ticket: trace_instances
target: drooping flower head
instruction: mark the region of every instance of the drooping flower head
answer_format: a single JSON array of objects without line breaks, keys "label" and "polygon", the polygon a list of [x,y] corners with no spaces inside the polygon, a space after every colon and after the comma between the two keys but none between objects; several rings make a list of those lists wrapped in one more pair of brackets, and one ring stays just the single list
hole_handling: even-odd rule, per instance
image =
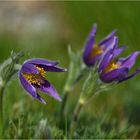
[{"label": "drooping flower head", "polygon": [[41,91],[51,96],[57,100],[61,101],[61,99],[59,95],[53,86],[49,81],[47,81],[45,77],[47,71],[48,72],[63,72],[67,70],[62,68],[61,68],[57,66],[58,62],[51,61],[44,59],[29,59],[31,60],[27,60],[22,66],[20,71],[19,72],[19,78],[22,85],[25,90],[34,98],[42,102],[42,103],[46,103],[42,97],[38,94],[38,91]]},{"label": "drooping flower head", "polygon": [[98,60],[102,57],[101,56],[105,51],[113,46],[114,46],[114,39],[116,31],[117,30],[112,31],[110,34],[97,44],[95,42],[95,37],[97,29],[97,28],[96,24],[94,24],[90,34],[89,35],[86,42],[85,47],[83,54],[83,59],[84,63],[88,66],[94,66],[97,61],[100,61]]},{"label": "drooping flower head", "polygon": [[115,44],[113,49],[108,50],[104,55],[101,61],[100,60],[99,71],[100,78],[103,82],[107,83],[116,82],[121,82],[131,78],[136,75],[140,72],[140,69],[138,69],[134,72],[131,74],[129,74],[130,69],[132,68],[136,61],[137,56],[140,54],[140,52],[138,51],[132,53],[132,54],[125,58],[117,58],[118,55],[123,51],[125,47],[118,48],[118,43],[116,40],[116,44]]}]

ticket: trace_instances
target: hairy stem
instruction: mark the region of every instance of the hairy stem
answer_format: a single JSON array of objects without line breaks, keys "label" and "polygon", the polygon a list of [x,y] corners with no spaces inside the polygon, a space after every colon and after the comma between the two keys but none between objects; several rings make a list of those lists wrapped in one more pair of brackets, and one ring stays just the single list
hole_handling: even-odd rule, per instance
[{"label": "hairy stem", "polygon": [[60,108],[60,114],[59,118],[60,116],[59,125],[61,129],[63,126],[64,120],[64,116],[65,108],[68,97],[69,93],[68,95],[68,91],[65,91],[63,95],[62,102]]},{"label": "hairy stem", "polygon": [[78,102],[73,114],[72,119],[70,126],[70,136],[72,137],[75,130],[77,126],[78,118],[79,115],[82,108],[84,104],[83,103],[79,101],[80,102]]},{"label": "hairy stem", "polygon": [[61,106],[60,114],[63,115],[65,108],[66,103],[68,96],[68,92],[65,92],[64,97],[63,95],[63,100]]}]

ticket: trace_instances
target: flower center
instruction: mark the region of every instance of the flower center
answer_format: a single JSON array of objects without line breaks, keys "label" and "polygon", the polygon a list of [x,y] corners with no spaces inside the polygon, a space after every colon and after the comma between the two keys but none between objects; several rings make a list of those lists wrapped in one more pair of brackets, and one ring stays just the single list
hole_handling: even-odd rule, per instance
[{"label": "flower center", "polygon": [[43,83],[44,83],[44,81],[40,75],[38,74],[31,74],[23,73],[24,78],[31,84],[40,85]]},{"label": "flower center", "polygon": [[89,57],[89,61],[90,60],[98,55],[102,54],[103,52],[103,51],[96,43],[93,47],[91,52],[90,53],[88,59]]},{"label": "flower center", "polygon": [[39,70],[40,73],[39,74],[43,77],[45,77],[46,73],[46,71],[42,68],[38,66],[34,66]]},{"label": "flower center", "polygon": [[119,67],[120,65],[114,60],[112,60],[108,65],[105,70],[104,72],[107,73]]},{"label": "flower center", "polygon": [[45,77],[46,71],[42,68],[38,66],[34,66],[39,70],[39,74],[34,74],[22,73],[25,79],[31,84],[40,86],[40,85],[44,83],[44,79],[43,78]]}]

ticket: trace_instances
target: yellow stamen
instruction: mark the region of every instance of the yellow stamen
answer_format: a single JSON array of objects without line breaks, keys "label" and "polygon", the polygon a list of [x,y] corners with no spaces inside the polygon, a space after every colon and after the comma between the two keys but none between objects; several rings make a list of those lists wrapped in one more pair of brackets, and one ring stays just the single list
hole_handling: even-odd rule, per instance
[{"label": "yellow stamen", "polygon": [[119,64],[115,62],[117,61],[113,60],[112,60],[106,68],[104,72],[107,73],[119,67]]},{"label": "yellow stamen", "polygon": [[39,85],[43,84],[44,82],[43,78],[45,77],[46,71],[42,68],[38,66],[35,67],[39,70],[39,74],[34,74],[22,73],[24,77],[30,84],[34,84]]},{"label": "yellow stamen", "polygon": [[46,73],[46,71],[42,68],[38,66],[35,67],[39,70],[41,76],[44,77],[45,77]]},{"label": "yellow stamen", "polygon": [[95,44],[92,49],[92,50],[89,55],[89,60],[90,60],[94,57],[103,53],[103,50],[96,44]]}]

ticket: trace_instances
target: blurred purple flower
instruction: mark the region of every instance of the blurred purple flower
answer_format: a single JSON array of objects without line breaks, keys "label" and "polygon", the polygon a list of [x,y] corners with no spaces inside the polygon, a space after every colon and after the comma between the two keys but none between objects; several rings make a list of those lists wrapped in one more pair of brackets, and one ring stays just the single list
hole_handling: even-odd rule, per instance
[{"label": "blurred purple flower", "polygon": [[41,91],[51,96],[56,99],[56,100],[61,101],[61,99],[59,95],[51,83],[45,79],[46,72],[64,72],[67,70],[56,66],[59,63],[57,62],[51,61],[44,59],[31,59],[29,60],[28,60],[23,64],[21,69],[19,73],[19,78],[22,85],[25,90],[34,98],[40,101],[45,104],[47,103],[41,97],[38,93],[38,91]]},{"label": "blurred purple flower", "polygon": [[86,42],[85,47],[83,54],[83,59],[84,63],[88,66],[94,66],[94,65],[101,57],[101,55],[108,49],[113,47],[111,46],[115,46],[113,45],[114,43],[114,39],[116,31],[117,30],[112,31],[110,34],[97,44],[95,44],[95,38],[97,27],[97,26],[98,25],[94,24],[90,34],[89,35]]},{"label": "blurred purple flower", "polygon": [[139,73],[140,73],[140,68],[136,70],[136,71],[131,74],[129,74],[130,69],[132,68],[136,61],[137,56],[140,54],[140,52],[138,51],[132,53],[132,54],[125,58],[117,58],[118,55],[123,51],[125,47],[118,48],[118,43],[116,39],[116,42],[113,48],[107,51],[104,55],[101,61],[100,60],[99,68],[99,72],[100,78],[103,82],[107,83],[114,82],[121,82],[131,78]]}]

